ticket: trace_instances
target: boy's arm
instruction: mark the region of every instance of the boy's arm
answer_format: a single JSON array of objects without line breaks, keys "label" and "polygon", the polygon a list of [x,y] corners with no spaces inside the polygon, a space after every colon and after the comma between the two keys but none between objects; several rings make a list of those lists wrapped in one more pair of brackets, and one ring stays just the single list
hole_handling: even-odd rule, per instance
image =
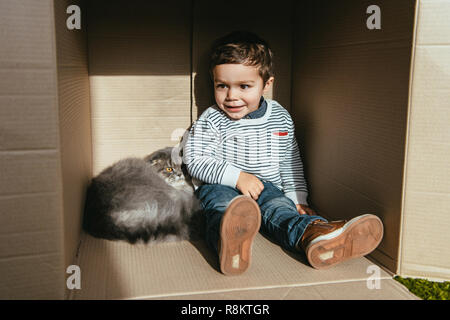
[{"label": "boy's arm", "polygon": [[287,144],[286,152],[282,161],[280,164],[280,172],[285,195],[291,199],[297,205],[301,204],[304,205],[308,205],[307,200],[308,192],[306,180],[304,179],[303,164],[300,155],[299,148],[296,140],[293,122],[289,129],[289,138]]},{"label": "boy's arm", "polygon": [[187,170],[192,177],[206,183],[215,184],[221,184],[235,187],[241,171],[227,162],[216,157],[216,153],[220,142],[220,133],[206,118],[199,118],[192,127],[186,141],[183,152],[183,161],[186,165]]}]

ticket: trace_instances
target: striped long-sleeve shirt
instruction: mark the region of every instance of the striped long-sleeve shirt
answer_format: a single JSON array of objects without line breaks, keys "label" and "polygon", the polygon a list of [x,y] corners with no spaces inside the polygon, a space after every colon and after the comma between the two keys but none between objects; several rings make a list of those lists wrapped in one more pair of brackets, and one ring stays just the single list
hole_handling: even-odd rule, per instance
[{"label": "striped long-sleeve shirt", "polygon": [[274,100],[266,99],[267,109],[262,117],[254,119],[231,120],[226,114],[215,105],[208,108],[193,125],[184,142],[183,151],[183,160],[190,175],[202,183],[221,184],[235,187],[241,171],[253,174],[261,180],[271,182],[284,192],[286,196],[293,200],[295,204],[307,204],[307,186],[304,176],[303,167],[297,142],[295,137],[294,124],[288,112]]}]

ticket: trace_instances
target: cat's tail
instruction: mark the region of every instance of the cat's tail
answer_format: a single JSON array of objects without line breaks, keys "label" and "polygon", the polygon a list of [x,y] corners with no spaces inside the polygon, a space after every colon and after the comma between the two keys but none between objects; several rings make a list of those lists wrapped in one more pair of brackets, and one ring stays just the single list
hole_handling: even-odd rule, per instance
[{"label": "cat's tail", "polygon": [[101,203],[104,198],[101,193],[101,186],[93,179],[87,189],[85,203],[82,226],[84,231],[93,236],[99,238],[103,238],[112,240],[121,238],[121,232],[115,226],[112,221],[108,217],[107,212],[110,206],[106,203]]}]

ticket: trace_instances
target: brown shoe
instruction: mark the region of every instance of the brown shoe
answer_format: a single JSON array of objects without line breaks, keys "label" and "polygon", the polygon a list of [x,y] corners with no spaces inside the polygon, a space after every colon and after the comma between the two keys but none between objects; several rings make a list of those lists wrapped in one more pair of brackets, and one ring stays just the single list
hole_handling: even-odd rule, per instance
[{"label": "brown shoe", "polygon": [[315,269],[325,269],[352,258],[362,257],[370,253],[378,246],[382,239],[383,235],[383,225],[381,221],[377,216],[370,214],[366,214],[354,218],[349,221],[337,221],[328,223],[318,220],[315,221],[307,227],[299,243],[305,252],[309,262]]},{"label": "brown shoe", "polygon": [[220,268],[222,273],[226,275],[236,275],[241,274],[249,268],[251,263],[251,259],[252,243],[255,236],[259,230],[261,222],[261,216],[259,206],[251,197],[241,195],[233,199],[228,206],[222,218],[220,229],[219,252]]}]

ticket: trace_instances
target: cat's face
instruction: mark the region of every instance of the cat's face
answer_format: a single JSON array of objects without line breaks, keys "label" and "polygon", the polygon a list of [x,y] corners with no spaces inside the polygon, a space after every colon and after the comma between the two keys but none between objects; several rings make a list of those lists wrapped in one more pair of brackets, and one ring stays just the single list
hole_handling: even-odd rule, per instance
[{"label": "cat's face", "polygon": [[175,163],[172,159],[172,148],[167,148],[155,152],[148,156],[143,159],[148,161],[156,170],[161,177],[170,185],[176,188],[181,188],[186,185],[186,181],[183,170],[181,164]]}]

